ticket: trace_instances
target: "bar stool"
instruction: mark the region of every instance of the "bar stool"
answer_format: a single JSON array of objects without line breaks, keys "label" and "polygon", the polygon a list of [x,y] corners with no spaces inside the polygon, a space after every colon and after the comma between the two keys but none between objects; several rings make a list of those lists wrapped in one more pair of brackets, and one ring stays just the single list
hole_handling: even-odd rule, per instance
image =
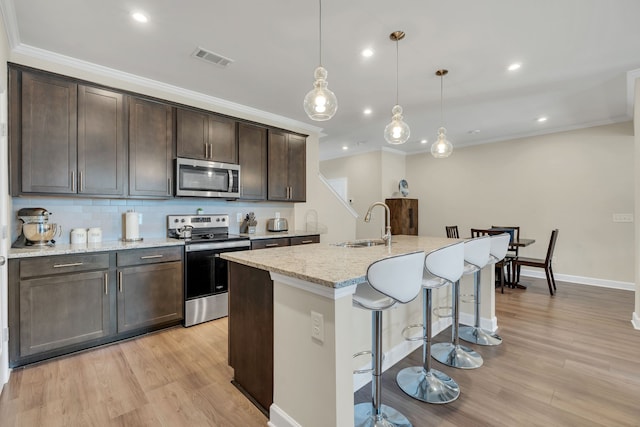
[{"label": "bar stool", "polygon": [[[475,298],[474,311],[475,319],[474,326],[461,326],[459,332],[460,338],[466,341],[480,345],[491,346],[498,345],[502,343],[501,337],[494,333],[480,327],[480,278],[481,272],[479,268],[474,274],[474,292]],[[490,255],[488,265],[493,265],[503,260],[507,253],[510,241],[510,234],[504,233],[490,236]]]},{"label": "bar stool", "polygon": [[[460,242],[428,253],[425,260],[425,272],[422,283],[423,291],[423,325],[409,325],[403,330],[403,334],[408,330],[415,327],[423,327],[423,336],[417,338],[423,340],[423,366],[414,366],[403,369],[397,375],[396,380],[398,385],[405,393],[414,398],[428,403],[441,404],[452,402],[460,396],[460,389],[457,383],[446,374],[431,367],[432,304],[432,290],[458,281],[462,275],[464,267],[464,243]],[[416,338],[406,338],[411,341]]]},{"label": "bar stool", "polygon": [[354,409],[355,427],[411,427],[412,425],[405,416],[396,410],[381,403],[382,391],[382,311],[392,307],[397,303],[407,303],[416,298],[420,291],[424,268],[425,252],[415,252],[391,257],[374,262],[368,267],[366,277],[367,282],[359,283],[353,297],[353,306],[372,311],[372,402],[356,404]]},{"label": "bar stool", "polygon": [[[459,317],[460,285],[459,281],[453,283],[452,300],[452,338],[451,342],[439,343],[432,345],[432,357],[444,364],[453,367],[463,369],[473,369],[478,368],[483,365],[483,360],[480,354],[468,347],[459,344]],[[489,235],[476,238],[464,241],[464,258],[465,264],[464,271],[464,275],[472,274],[483,267],[489,262],[490,240]]]}]

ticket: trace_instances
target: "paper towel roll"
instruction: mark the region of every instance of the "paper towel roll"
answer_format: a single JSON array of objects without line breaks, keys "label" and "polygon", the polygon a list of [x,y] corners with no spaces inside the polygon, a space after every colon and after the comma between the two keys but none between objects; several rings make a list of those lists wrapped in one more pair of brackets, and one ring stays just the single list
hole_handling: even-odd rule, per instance
[{"label": "paper towel roll", "polygon": [[131,241],[140,239],[139,232],[139,213],[135,212],[125,212],[125,240]]}]

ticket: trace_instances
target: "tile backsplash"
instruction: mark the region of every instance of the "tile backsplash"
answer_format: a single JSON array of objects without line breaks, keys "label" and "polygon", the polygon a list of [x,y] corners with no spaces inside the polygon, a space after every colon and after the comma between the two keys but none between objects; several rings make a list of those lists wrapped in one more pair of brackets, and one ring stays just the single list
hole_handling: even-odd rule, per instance
[{"label": "tile backsplash", "polygon": [[228,214],[230,218],[230,233],[238,233],[240,224],[236,219],[238,212],[243,216],[253,211],[258,221],[257,232],[265,232],[267,219],[275,217],[277,212],[283,217],[288,219],[291,227],[295,224],[293,204],[264,202],[255,203],[206,199],[137,200],[129,199],[103,199],[43,197],[12,197],[11,222],[11,242],[15,240],[19,234],[18,210],[27,207],[38,207],[46,209],[51,212],[50,221],[62,227],[62,234],[54,240],[63,243],[70,243],[70,229],[98,227],[102,229],[103,240],[119,240],[123,234],[122,215],[130,209],[142,214],[142,223],[140,227],[140,237],[157,238],[166,236],[166,216],[170,214],[195,214],[200,207],[205,214]]}]

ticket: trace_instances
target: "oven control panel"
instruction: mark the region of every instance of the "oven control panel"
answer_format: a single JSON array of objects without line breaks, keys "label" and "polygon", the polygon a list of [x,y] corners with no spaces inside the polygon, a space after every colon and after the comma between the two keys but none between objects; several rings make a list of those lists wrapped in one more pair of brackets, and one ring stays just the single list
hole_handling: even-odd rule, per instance
[{"label": "oven control panel", "polygon": [[167,215],[167,230],[184,228],[185,225],[189,225],[194,228],[229,228],[229,216],[225,214],[213,214],[211,215]]}]

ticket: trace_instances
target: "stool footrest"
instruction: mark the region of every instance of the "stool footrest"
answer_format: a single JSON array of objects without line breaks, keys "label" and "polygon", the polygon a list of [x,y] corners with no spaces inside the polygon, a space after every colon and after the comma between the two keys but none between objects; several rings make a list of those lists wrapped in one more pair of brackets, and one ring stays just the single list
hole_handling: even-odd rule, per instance
[{"label": "stool footrest", "polygon": [[[373,355],[372,351],[368,350],[364,350],[353,354],[352,358],[356,358],[364,355],[368,355],[373,356]],[[369,368],[365,369],[353,370],[353,373],[356,374],[370,373],[373,372],[373,368]],[[382,362],[383,364],[385,359],[385,355],[383,352],[382,357]]]},{"label": "stool footrest", "polygon": [[[406,326],[401,333],[403,338],[408,341],[425,341],[426,339],[424,336],[424,325],[422,324],[414,324]],[[412,329],[416,329],[414,328],[421,328],[423,332],[423,334],[419,336],[406,336],[407,332]]]}]

